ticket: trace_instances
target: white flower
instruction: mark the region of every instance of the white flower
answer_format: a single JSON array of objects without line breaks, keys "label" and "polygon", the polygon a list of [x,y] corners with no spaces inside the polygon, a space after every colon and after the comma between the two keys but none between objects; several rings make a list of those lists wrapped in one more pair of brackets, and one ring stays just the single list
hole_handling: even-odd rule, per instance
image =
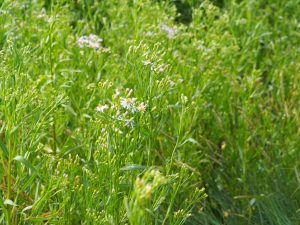
[{"label": "white flower", "polygon": [[120,103],[123,108],[128,109],[132,108],[134,105],[133,106],[135,99],[136,98],[121,98],[121,102]]},{"label": "white flower", "polygon": [[183,84],[184,80],[183,78],[179,78],[178,80],[181,84],[182,82]]},{"label": "white flower", "polygon": [[98,36],[94,34],[90,34],[89,36],[82,36],[77,39],[77,44],[80,48],[87,47],[91,48],[95,50],[98,50],[101,46],[101,42],[104,40],[98,37]]},{"label": "white flower", "polygon": [[109,108],[107,104],[103,105],[102,106],[100,105],[96,107],[96,111],[99,112],[103,112],[107,109]]},{"label": "white flower", "polygon": [[95,50],[99,49],[100,45],[98,42],[93,42],[89,41],[88,44],[89,47],[94,49]]},{"label": "white flower", "polygon": [[104,40],[98,37],[98,36],[94,34],[90,34],[88,37],[89,41],[94,42],[95,42],[99,43],[103,41]]},{"label": "white flower", "polygon": [[150,65],[154,64],[153,63],[149,61],[143,60],[142,62],[145,66]]},{"label": "white flower", "polygon": [[142,104],[141,102],[137,108],[138,111],[144,113],[146,109],[146,105],[144,103],[143,101]]},{"label": "white flower", "polygon": [[161,73],[164,72],[165,69],[162,67],[160,67],[158,71]]},{"label": "white flower", "polygon": [[155,69],[155,67],[153,62],[149,61],[142,61],[142,63],[146,66],[150,65],[150,68],[153,72]]},{"label": "white flower", "polygon": [[38,15],[37,14],[37,19],[43,19],[47,17],[47,16],[44,12],[42,13]]},{"label": "white flower", "polygon": [[155,34],[153,32],[149,31],[145,33],[144,32],[145,36],[151,37]]},{"label": "white flower", "polygon": [[161,26],[161,30],[165,32],[167,35],[169,39],[174,39],[177,32],[175,29],[164,24],[162,25]]},{"label": "white flower", "polygon": [[54,20],[52,16],[48,19],[48,23],[52,23]]},{"label": "white flower", "polygon": [[120,93],[119,89],[116,89],[115,91],[115,95],[117,98],[120,94]]},{"label": "white flower", "polygon": [[81,36],[83,37],[79,37],[77,40],[77,45],[81,48],[83,48],[87,42],[87,40],[85,36]]},{"label": "white flower", "polygon": [[172,80],[169,80],[169,84],[171,87],[175,86],[176,83]]}]

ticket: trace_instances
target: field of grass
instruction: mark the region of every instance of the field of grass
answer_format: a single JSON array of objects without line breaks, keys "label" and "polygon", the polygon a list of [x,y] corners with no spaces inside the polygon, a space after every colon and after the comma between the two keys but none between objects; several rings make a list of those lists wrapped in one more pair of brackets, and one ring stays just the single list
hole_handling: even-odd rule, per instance
[{"label": "field of grass", "polygon": [[82,0],[0,0],[0,224],[7,225],[40,224],[79,225],[97,224],[164,225],[195,224],[212,225],[289,225],[300,224],[300,0]]}]

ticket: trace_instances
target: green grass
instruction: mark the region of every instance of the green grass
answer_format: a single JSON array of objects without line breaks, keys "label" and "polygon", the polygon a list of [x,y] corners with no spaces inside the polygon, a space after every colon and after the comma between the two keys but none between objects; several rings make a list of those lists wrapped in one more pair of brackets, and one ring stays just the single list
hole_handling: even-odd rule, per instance
[{"label": "green grass", "polygon": [[[287,225],[300,224],[300,13],[300,0],[290,0],[158,1],[154,0],[36,0],[0,1],[0,224],[9,225],[34,224],[126,224],[139,225],[146,224],[263,225]],[[78,43],[81,37],[93,34],[102,39],[98,49],[95,43]]]}]

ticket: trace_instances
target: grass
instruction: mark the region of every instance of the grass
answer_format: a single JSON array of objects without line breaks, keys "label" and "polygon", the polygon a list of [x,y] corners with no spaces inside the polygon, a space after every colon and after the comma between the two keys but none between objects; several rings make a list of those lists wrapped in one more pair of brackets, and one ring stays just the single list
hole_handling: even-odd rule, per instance
[{"label": "grass", "polygon": [[0,5],[0,151],[0,223],[9,225],[26,224],[203,224],[207,225],[230,224],[294,225],[300,222],[300,114],[300,76],[300,31],[300,0],[197,1],[113,0],[105,1],[87,0],[81,1],[55,0],[1,0]]}]

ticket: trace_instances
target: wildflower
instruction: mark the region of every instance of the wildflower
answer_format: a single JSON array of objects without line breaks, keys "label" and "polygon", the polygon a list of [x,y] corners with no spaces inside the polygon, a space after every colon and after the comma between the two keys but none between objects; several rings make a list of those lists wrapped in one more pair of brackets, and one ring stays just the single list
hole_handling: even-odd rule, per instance
[{"label": "wildflower", "polygon": [[48,23],[52,23],[54,20],[52,16],[48,19]]},{"label": "wildflower", "polygon": [[143,34],[146,36],[151,37],[155,34],[153,32],[149,31]]},{"label": "wildflower", "polygon": [[143,60],[142,62],[145,66],[150,65],[154,64],[153,63],[149,61]]},{"label": "wildflower", "polygon": [[115,95],[117,98],[120,94],[120,93],[119,89],[116,89],[115,91]]},{"label": "wildflower", "polygon": [[102,106],[100,105],[96,107],[96,111],[99,112],[103,112],[107,109],[109,108],[107,104],[103,105]]},{"label": "wildflower", "polygon": [[86,37],[87,36],[81,36],[83,37],[79,37],[77,41],[77,45],[81,48],[82,48],[86,45],[88,41]]},{"label": "wildflower", "polygon": [[104,40],[98,37],[98,36],[94,34],[90,34],[89,36],[82,36],[77,39],[77,45],[81,48],[86,47],[84,46],[91,48],[95,50],[97,50],[102,46],[100,46],[102,41]]},{"label": "wildflower", "polygon": [[89,42],[89,47],[95,50],[99,49],[100,45],[98,42]]},{"label": "wildflower", "polygon": [[162,67],[160,67],[158,71],[161,73],[162,72],[164,72],[164,68]]},{"label": "wildflower", "polygon": [[103,41],[104,40],[98,37],[98,36],[94,34],[90,34],[88,37],[89,41],[91,42],[95,42],[99,43]]},{"label": "wildflower", "polygon": [[123,108],[128,109],[132,108],[135,100],[134,98],[121,98],[121,103],[120,103]]},{"label": "wildflower", "polygon": [[175,86],[176,83],[172,80],[169,80],[169,84],[171,87]]},{"label": "wildflower", "polygon": [[44,12],[42,13],[38,15],[37,14],[37,19],[45,19],[47,16]]},{"label": "wildflower", "polygon": [[143,101],[142,104],[141,102],[137,108],[138,111],[144,113],[146,109],[146,105],[144,103]]},{"label": "wildflower", "polygon": [[161,26],[161,30],[165,32],[166,33],[168,38],[170,39],[174,39],[176,34],[177,33],[175,29],[164,24],[162,25]]},{"label": "wildflower", "polygon": [[146,66],[150,65],[150,68],[153,72],[155,69],[155,67],[153,62],[149,61],[142,61],[142,63]]},{"label": "wildflower", "polygon": [[99,49],[100,47],[100,43],[104,40],[98,37],[98,36],[94,34],[91,34],[87,37],[88,41],[88,47],[93,48],[95,50]]}]

